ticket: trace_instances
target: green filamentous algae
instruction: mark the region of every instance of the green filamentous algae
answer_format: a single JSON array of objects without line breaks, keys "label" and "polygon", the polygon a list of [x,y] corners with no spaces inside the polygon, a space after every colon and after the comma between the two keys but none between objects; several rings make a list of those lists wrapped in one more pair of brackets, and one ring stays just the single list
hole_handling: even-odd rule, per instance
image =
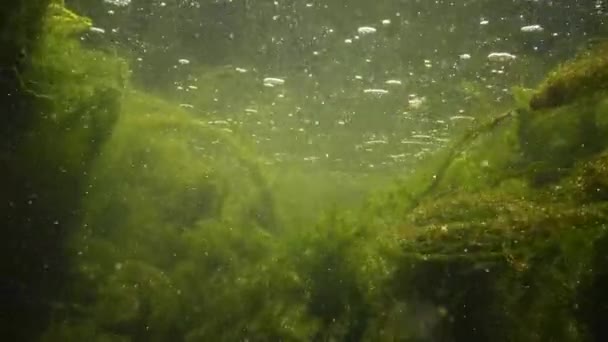
[{"label": "green filamentous algae", "polygon": [[403,341],[408,342],[529,341],[590,342],[608,340],[608,263],[608,58],[606,1],[397,1],[247,1],[26,0],[0,6],[0,119],[0,221],[3,230],[0,286],[2,341]]}]

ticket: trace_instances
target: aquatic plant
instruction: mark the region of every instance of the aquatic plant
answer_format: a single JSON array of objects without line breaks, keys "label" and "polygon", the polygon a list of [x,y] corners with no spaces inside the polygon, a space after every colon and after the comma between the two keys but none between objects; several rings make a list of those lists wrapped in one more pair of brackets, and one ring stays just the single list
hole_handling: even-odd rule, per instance
[{"label": "aquatic plant", "polygon": [[581,53],[574,59],[562,64],[555,70],[551,72],[538,88],[530,100],[530,108],[533,110],[539,110],[552,108],[568,104],[583,97],[592,95],[599,91],[605,91],[608,85],[608,44],[604,43]]},{"label": "aquatic plant", "polygon": [[[126,62],[112,56],[80,45],[76,37],[90,26],[90,22],[54,4],[30,71],[19,75],[23,85],[41,111],[19,148],[25,157],[14,165],[14,173],[25,169],[32,187],[46,194],[42,205],[68,213],[62,242],[69,260],[62,270],[67,279],[61,301],[52,306],[53,318],[41,340],[48,341],[284,340],[413,340],[584,341],[597,334],[599,323],[587,316],[605,309],[580,299],[586,294],[599,294],[605,283],[602,251],[605,247],[605,144],[579,148],[592,126],[601,132],[606,100],[572,99],[580,107],[526,108],[506,112],[465,133],[462,138],[386,192],[375,194],[361,210],[352,212],[337,209],[328,212],[318,221],[291,225],[297,215],[280,200],[302,194],[297,186],[290,188],[270,184],[269,176],[248,143],[228,130],[217,128],[177,104],[131,88]],[[535,182],[539,165],[569,168],[550,182]],[[202,92],[226,76],[220,71],[203,79]],[[538,146],[541,140],[549,142],[550,156]],[[36,227],[50,227],[47,217],[36,221]],[[551,145],[554,132],[562,132],[559,141]],[[236,83],[228,74],[225,88]],[[196,105],[206,109],[210,102],[202,100]]]},{"label": "aquatic plant", "polygon": [[[10,18],[2,22],[15,26],[3,29],[2,34],[14,34],[14,41],[6,44],[8,53],[16,45],[24,55],[18,62],[10,61],[2,65],[2,75],[12,82],[2,118],[7,125],[3,125],[2,156],[2,177],[8,186],[2,191],[2,202],[12,204],[1,208],[7,243],[3,248],[4,276],[15,280],[15,285],[28,295],[15,297],[16,307],[23,307],[18,324],[9,324],[6,338],[13,339],[10,332],[15,332],[14,340],[32,339],[46,323],[48,314],[61,294],[61,288],[68,280],[64,250],[64,235],[79,218],[80,201],[87,172],[98,151],[109,134],[118,114],[119,101],[123,86],[118,78],[126,66],[120,59],[81,49],[76,36],[90,25],[90,21],[64,9],[62,2],[24,1],[17,4],[7,4],[1,6],[13,6]],[[33,324],[31,329],[22,329],[26,322]],[[28,300],[36,304],[28,308]]]}]

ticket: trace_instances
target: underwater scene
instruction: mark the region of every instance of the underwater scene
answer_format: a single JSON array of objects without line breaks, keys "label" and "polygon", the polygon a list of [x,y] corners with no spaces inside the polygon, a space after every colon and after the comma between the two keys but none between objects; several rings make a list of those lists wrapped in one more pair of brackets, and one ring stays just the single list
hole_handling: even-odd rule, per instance
[{"label": "underwater scene", "polygon": [[0,341],[153,341],[232,341],[577,342],[608,341],[608,1],[602,0],[20,0],[0,2]]}]

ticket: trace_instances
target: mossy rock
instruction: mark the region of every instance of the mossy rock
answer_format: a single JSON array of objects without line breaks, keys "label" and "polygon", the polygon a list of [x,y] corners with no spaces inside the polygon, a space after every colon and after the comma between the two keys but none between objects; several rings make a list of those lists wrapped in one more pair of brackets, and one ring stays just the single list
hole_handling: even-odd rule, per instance
[{"label": "mossy rock", "polygon": [[540,85],[530,100],[529,104],[532,110],[540,110],[553,108],[571,103],[583,97],[591,96],[598,91],[607,90],[608,86],[608,43],[603,43],[591,50],[586,51],[582,53],[574,59],[563,64],[553,71],[549,75]]},{"label": "mossy rock", "polygon": [[[130,253],[132,258],[157,259],[159,247],[165,249],[164,242],[206,220],[223,220],[236,226],[256,227],[272,231],[276,228],[272,198],[267,190],[264,178],[255,162],[229,133],[210,127],[174,106],[157,99],[133,92],[123,103],[123,114],[90,173],[85,217],[86,229],[81,234],[108,239],[114,243],[124,243],[125,253]],[[139,246],[129,246],[136,241],[140,241]]]},{"label": "mossy rock", "polygon": [[565,341],[585,341],[587,337],[587,326],[578,319],[578,313],[575,308],[582,290],[579,285],[589,275],[594,244],[602,235],[603,229],[600,223],[606,221],[605,204],[580,205],[576,203],[547,201],[548,197],[524,198],[498,192],[483,192],[471,195],[453,195],[423,203],[409,216],[409,223],[403,227],[403,255],[394,282],[395,295],[402,300],[429,303],[439,310],[433,318],[437,335],[433,338],[444,338],[448,341],[483,340],[509,341],[514,340],[541,341],[559,338]]},{"label": "mossy rock", "polygon": [[[263,306],[259,302],[265,273],[258,268],[273,263],[269,255],[275,249],[272,236],[279,233],[274,216],[274,204],[260,169],[250,152],[230,132],[213,127],[185,112],[178,106],[144,94],[133,91],[123,98],[121,114],[110,137],[99,153],[90,172],[84,203],[83,224],[72,235],[70,245],[75,271],[81,280],[73,285],[74,300],[80,303],[92,296],[95,300],[84,305],[90,313],[88,319],[106,332],[134,338],[146,336],[148,340],[161,340],[171,335],[220,337],[225,333],[226,317],[231,317],[232,324],[249,324],[256,321],[254,310]],[[235,337],[241,338],[243,331],[235,330]]]},{"label": "mossy rock", "polygon": [[[0,54],[3,92],[2,137],[0,144],[0,173],[6,184],[0,196],[3,204],[0,208],[6,241],[3,245],[2,266],[7,278],[26,289],[28,296],[15,300],[15,309],[7,307],[7,312],[21,312],[11,318],[16,324],[7,323],[5,338],[11,340],[33,340],[44,326],[54,303],[62,299],[64,285],[70,282],[64,248],[65,233],[80,219],[80,202],[87,173],[99,150],[109,135],[118,116],[123,86],[121,77],[126,71],[126,64],[120,58],[81,48],[78,35],[90,27],[90,20],[76,15],[63,7],[62,1],[42,1],[3,2],[0,8],[2,30],[0,40],[4,47]],[[16,48],[23,57],[18,61],[12,61]],[[36,306],[26,307],[28,301],[36,302]]]}]

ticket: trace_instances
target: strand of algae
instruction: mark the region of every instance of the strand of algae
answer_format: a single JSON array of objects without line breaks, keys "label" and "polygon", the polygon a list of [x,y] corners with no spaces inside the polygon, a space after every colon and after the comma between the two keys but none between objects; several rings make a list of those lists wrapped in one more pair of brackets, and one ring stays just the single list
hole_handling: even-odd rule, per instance
[{"label": "strand of algae", "polygon": [[516,115],[518,111],[517,109],[510,109],[493,118],[489,121],[468,131],[454,144],[449,148],[447,154],[440,163],[435,174],[430,184],[421,192],[417,195],[411,197],[412,203],[407,210],[413,210],[421,203],[423,199],[432,194],[437,188],[443,179],[447,171],[457,156],[461,153],[482,134],[493,130],[500,125],[503,121]]},{"label": "strand of algae", "polygon": [[521,125],[529,124],[531,112],[552,109],[570,104],[580,98],[594,94],[600,91],[608,89],[608,42],[603,42],[596,47],[577,56],[573,59],[564,63],[550,73],[546,79],[540,84],[536,90],[529,90],[518,87],[513,87],[512,91],[517,107],[506,111],[487,122],[470,130],[448,149],[447,155],[439,165],[431,182],[422,192],[415,196],[411,196],[412,203],[409,209],[414,210],[424,198],[433,193],[438,187],[455,158],[482,134],[492,131],[505,120],[518,114],[523,110],[527,111],[526,115],[518,115],[522,120]]}]

